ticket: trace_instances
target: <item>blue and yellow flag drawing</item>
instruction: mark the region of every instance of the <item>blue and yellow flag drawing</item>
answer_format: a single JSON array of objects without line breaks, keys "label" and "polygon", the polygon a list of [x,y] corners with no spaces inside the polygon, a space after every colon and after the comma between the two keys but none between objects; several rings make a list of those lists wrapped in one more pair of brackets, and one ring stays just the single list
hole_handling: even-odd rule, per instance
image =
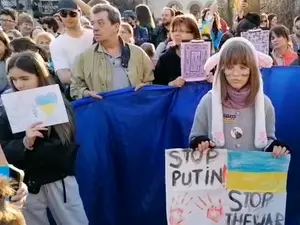
[{"label": "blue and yellow flag drawing", "polygon": [[259,152],[252,152],[228,151],[228,164],[227,185],[226,185],[228,189],[239,190],[253,192],[265,192],[282,193],[286,192],[287,174],[290,158],[290,156],[283,156],[279,158],[275,158],[271,156],[271,153]]}]

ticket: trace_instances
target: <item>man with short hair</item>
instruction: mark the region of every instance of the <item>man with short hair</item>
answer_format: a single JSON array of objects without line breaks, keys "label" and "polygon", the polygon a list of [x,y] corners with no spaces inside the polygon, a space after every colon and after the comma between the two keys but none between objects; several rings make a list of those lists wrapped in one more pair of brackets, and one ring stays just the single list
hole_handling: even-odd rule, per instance
[{"label": "man with short hair", "polygon": [[33,28],[34,22],[32,16],[26,13],[21,13],[18,18],[18,26],[19,30],[23,36],[24,37],[29,37],[30,39],[30,35]]},{"label": "man with short hair", "polygon": [[71,69],[74,63],[75,57],[91,46],[93,42],[93,31],[89,29],[84,29],[82,26],[80,21],[81,17],[81,11],[76,4],[71,0],[62,0],[59,2],[58,11],[59,15],[65,28],[65,32],[52,41],[50,45],[50,51],[55,70],[62,83],[66,85],[70,85],[71,81]]},{"label": "man with short hair", "polygon": [[170,27],[172,20],[175,16],[175,12],[172,8],[166,7],[165,7],[162,12],[162,18],[161,16],[162,21],[162,25],[156,28],[153,34],[151,41],[156,47],[162,42],[166,41],[167,38],[170,31]]},{"label": "man with short hair", "polygon": [[9,32],[7,31],[15,29],[15,27],[17,23],[18,15],[16,11],[12,9],[8,8],[7,8],[0,11],[0,25],[2,28],[4,32]]},{"label": "man with short hair", "polygon": [[123,21],[126,22],[132,26],[134,32],[134,36],[135,44],[139,46],[148,41],[149,39],[148,35],[148,31],[146,28],[142,27],[137,24],[137,17],[136,13],[131,10],[125,10],[123,14]]},{"label": "man with short hair", "polygon": [[98,99],[102,98],[97,93],[131,87],[136,87],[136,90],[143,86],[152,82],[154,78],[153,73],[153,65],[150,59],[142,49],[134,45],[124,43],[124,41],[118,36],[121,20],[120,12],[113,6],[106,4],[98,4],[91,9],[91,20],[94,32],[94,36],[96,43],[77,57],[72,72],[71,96],[76,99],[78,99],[89,96]]}]

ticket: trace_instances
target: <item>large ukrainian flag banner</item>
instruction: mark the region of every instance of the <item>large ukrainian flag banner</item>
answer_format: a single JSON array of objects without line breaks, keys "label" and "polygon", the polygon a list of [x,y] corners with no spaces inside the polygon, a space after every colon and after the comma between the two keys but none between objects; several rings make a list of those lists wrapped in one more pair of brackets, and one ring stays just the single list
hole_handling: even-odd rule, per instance
[{"label": "large ukrainian flag banner", "polygon": [[282,193],[286,193],[287,177],[287,173],[289,165],[290,160],[290,156],[286,156],[277,158],[272,157],[270,153],[261,152],[241,151],[228,151],[228,167],[227,188],[234,190],[241,190],[251,192],[263,192]]}]

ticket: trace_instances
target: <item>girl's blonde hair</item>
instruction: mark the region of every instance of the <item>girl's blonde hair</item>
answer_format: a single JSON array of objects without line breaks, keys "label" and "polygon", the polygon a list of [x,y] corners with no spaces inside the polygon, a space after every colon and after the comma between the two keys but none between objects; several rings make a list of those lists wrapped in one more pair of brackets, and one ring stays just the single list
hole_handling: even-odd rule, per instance
[{"label": "girl's blonde hair", "polygon": [[4,177],[0,177],[0,224],[3,225],[26,225],[26,223],[23,215],[21,210],[6,201],[6,199],[14,195],[15,193],[11,186],[10,180]]},{"label": "girl's blonde hair", "polygon": [[146,42],[144,43],[140,46],[146,53],[149,57],[149,58],[153,58],[155,54],[155,47],[152,43]]},{"label": "girl's blonde hair", "polygon": [[[39,87],[55,84],[55,83],[50,75],[43,59],[38,53],[29,51],[20,53],[14,55],[9,59],[7,67],[7,74],[9,74],[9,71],[14,68],[18,68],[29,73],[34,74],[38,77],[39,81]],[[68,123],[60,124],[52,126],[55,131],[59,137],[63,145],[69,145],[74,141],[75,133],[74,117],[71,105],[65,99],[65,103],[69,121]],[[12,81],[10,80],[12,87],[14,91],[18,91],[14,86]]]},{"label": "girl's blonde hair", "polygon": [[225,46],[221,53],[218,68],[220,69],[216,76],[220,76],[221,96],[222,102],[228,99],[228,94],[227,90],[228,84],[224,71],[226,67],[234,65],[241,64],[249,68],[250,70],[250,76],[247,85],[251,86],[250,87],[250,93],[246,101],[247,104],[254,104],[256,96],[260,87],[260,76],[261,76],[256,58],[252,49],[248,44],[241,41],[237,41],[229,44]]},{"label": "girl's blonde hair", "polygon": [[23,37],[23,36],[20,31],[17,30],[17,29],[14,29],[7,31],[7,34],[11,33],[12,34],[14,38],[19,38]]},{"label": "girl's blonde hair", "polygon": [[3,55],[0,59],[0,61],[4,61],[10,56],[11,52],[9,44],[10,44],[10,41],[7,35],[4,31],[0,31],[0,41],[3,42],[4,46],[5,46],[5,50]]},{"label": "girl's blonde hair", "polygon": [[42,32],[40,33],[36,36],[34,40],[37,45],[39,43],[40,39],[44,38],[48,40],[50,42],[52,42],[55,38],[51,33],[47,32]]},{"label": "girl's blonde hair", "polygon": [[130,42],[132,44],[134,44],[134,33],[133,29],[131,25],[125,22],[123,22],[119,25],[121,25],[123,29],[124,29],[131,35]]}]

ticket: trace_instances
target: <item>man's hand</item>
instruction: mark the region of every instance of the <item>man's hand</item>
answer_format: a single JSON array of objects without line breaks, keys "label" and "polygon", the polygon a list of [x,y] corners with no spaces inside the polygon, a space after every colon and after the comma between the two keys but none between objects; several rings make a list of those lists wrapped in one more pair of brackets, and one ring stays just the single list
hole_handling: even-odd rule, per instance
[{"label": "man's hand", "polygon": [[95,99],[102,99],[102,96],[98,95],[98,93],[94,91],[85,90],[83,94],[84,97],[91,97]]},{"label": "man's hand", "polygon": [[149,85],[145,83],[141,83],[139,84],[135,87],[135,91],[137,91],[144,87],[144,86]]}]

